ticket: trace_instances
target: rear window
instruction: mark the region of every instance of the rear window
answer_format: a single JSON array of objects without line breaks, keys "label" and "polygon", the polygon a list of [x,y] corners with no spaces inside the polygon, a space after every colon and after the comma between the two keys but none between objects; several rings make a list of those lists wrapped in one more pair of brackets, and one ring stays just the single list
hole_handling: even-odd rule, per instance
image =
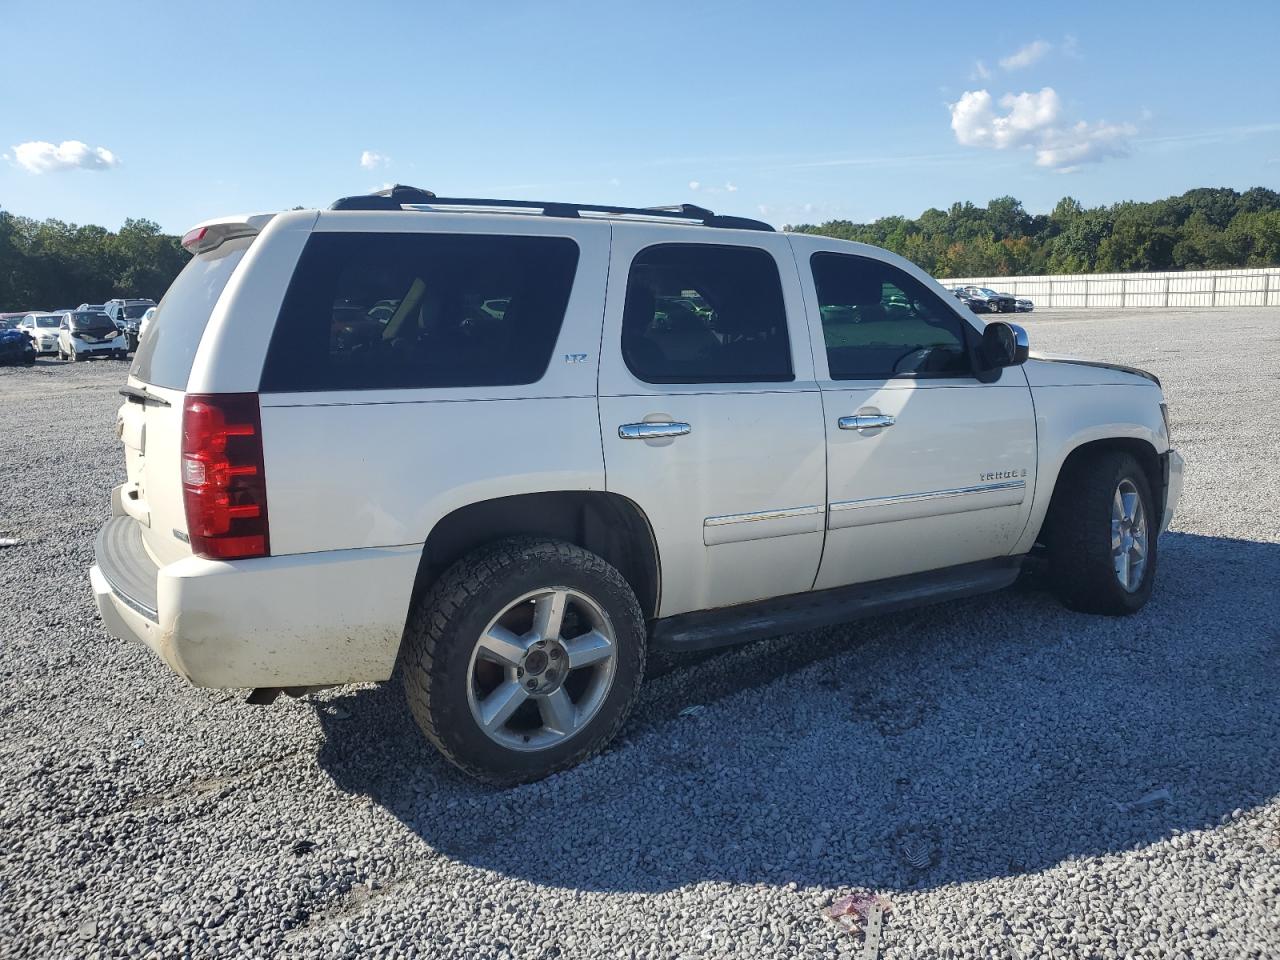
[{"label": "rear window", "polygon": [[214,307],[249,246],[249,240],[230,241],[216,250],[193,258],[174,281],[162,299],[139,345],[131,371],[132,375],[145,382],[158,386],[181,390],[186,389],[196,352]]},{"label": "rear window", "polygon": [[274,331],[260,386],[266,392],[521,385],[537,382],[546,371],[565,315],[578,260],[578,246],[568,238],[429,234],[318,233],[310,238],[295,272]]}]

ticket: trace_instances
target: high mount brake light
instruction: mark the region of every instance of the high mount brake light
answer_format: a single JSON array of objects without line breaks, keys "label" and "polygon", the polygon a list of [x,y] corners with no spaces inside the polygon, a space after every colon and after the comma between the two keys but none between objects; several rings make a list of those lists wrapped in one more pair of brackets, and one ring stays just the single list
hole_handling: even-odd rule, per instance
[{"label": "high mount brake light", "polygon": [[184,235],[181,242],[183,247],[191,254],[196,255],[213,251],[228,241],[255,236],[259,231],[260,224],[256,225],[251,222],[220,222],[192,229]]},{"label": "high mount brake light", "polygon": [[190,252],[196,252],[208,232],[208,227],[198,227],[186,233],[182,238],[181,245]]},{"label": "high mount brake light", "polygon": [[269,555],[269,536],[260,408],[257,393],[233,394],[188,394],[184,402],[182,429],[182,483],[188,531],[193,553],[209,559],[242,559]]}]

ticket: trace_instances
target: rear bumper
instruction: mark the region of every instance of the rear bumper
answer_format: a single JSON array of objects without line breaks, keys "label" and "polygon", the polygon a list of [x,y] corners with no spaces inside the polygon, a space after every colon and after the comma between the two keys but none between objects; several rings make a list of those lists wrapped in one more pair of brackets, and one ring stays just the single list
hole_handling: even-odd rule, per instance
[{"label": "rear bumper", "polygon": [[141,643],[192,684],[211,688],[305,686],[386,680],[394,670],[422,545],[318,553],[227,562],[190,557],[161,568],[146,551],[136,519],[115,516],[98,535],[90,581],[107,633]]},{"label": "rear bumper", "polygon": [[1185,465],[1185,460],[1177,451],[1171,448],[1163,457],[1165,473],[1165,497],[1160,532],[1164,532],[1169,526],[1174,515],[1183,487],[1183,476]]}]

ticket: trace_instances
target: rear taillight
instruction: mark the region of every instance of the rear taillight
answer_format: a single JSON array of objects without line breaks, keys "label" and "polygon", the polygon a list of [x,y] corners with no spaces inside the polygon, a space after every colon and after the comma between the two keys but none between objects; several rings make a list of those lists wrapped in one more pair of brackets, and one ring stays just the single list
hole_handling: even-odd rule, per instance
[{"label": "rear taillight", "polygon": [[193,553],[211,559],[242,559],[269,555],[268,522],[260,409],[257,393],[236,394],[186,395],[183,412],[182,481],[187,526]]}]

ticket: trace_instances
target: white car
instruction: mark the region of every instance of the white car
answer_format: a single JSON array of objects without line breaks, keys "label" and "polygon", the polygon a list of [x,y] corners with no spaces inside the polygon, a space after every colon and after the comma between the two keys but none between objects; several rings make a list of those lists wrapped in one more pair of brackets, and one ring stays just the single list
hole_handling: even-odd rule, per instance
[{"label": "white car", "polygon": [[1028,357],[1025,332],[1007,322],[983,323],[911,262],[875,247],[817,236],[775,233],[768,225],[691,207],[647,209],[444,199],[407,187],[338,201],[332,209],[210,219],[183,238],[193,258],[166,294],[134,360],[118,421],[129,479],[111,493],[112,518],[100,531],[90,580],[107,630],[140,641],[196,686],[253,688],[254,703],[330,685],[387,680],[402,662],[409,705],[424,733],[459,768],[494,783],[540,778],[599,751],[621,728],[640,685],[648,649],[702,649],[1005,588],[1032,554],[1044,555],[1052,588],[1073,610],[1130,614],[1148,602],[1157,568],[1157,542],[1181,493],[1183,459],[1172,449],[1160,384],[1150,373],[1103,363]]},{"label": "white car", "polygon": [[62,321],[62,315],[54,313],[39,313],[26,315],[18,324],[18,329],[25,331],[33,342],[36,348],[37,354],[55,354],[59,352],[59,328]]},{"label": "white car", "polygon": [[58,358],[74,362],[94,357],[126,359],[128,343],[125,336],[115,325],[108,315],[102,312],[72,311],[61,315],[58,340]]},{"label": "white car", "polygon": [[[139,324],[137,339],[140,343],[141,338],[145,335],[157,311],[157,307],[153,306],[147,309],[142,315]],[[138,343],[134,343],[135,350]]]}]

